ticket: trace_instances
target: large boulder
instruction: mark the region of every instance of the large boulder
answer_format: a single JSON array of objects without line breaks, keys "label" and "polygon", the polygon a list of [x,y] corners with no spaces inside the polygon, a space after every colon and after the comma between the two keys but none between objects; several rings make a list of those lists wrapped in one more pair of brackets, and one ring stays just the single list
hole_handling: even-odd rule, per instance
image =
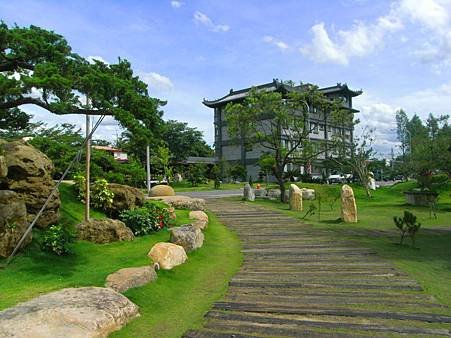
[{"label": "large boulder", "polygon": [[89,287],[81,288],[68,288],[40,296],[27,302],[18,304],[14,307],[0,312],[0,336],[15,338],[32,338],[36,337],[43,338],[66,337],[70,338],[87,337],[107,337],[109,333],[118,330],[134,317],[139,316],[138,307],[124,296],[109,288]]},{"label": "large boulder", "polygon": [[167,185],[157,185],[153,187],[152,187],[150,191],[150,195],[151,197],[166,196],[175,196],[175,192],[173,188],[171,186]]},{"label": "large boulder", "polygon": [[243,199],[246,201],[254,201],[255,199],[255,195],[254,190],[250,185],[249,183],[246,183],[243,190]]},{"label": "large boulder", "polygon": [[[3,149],[5,161],[7,165],[7,176],[2,185],[5,190],[14,190],[26,204],[27,212],[27,221],[31,222],[42,207],[53,190],[55,185],[52,178],[53,164],[47,156],[33,147],[21,141],[13,141],[15,142],[2,143],[1,148]],[[60,201],[59,193],[57,190],[52,196],[46,208],[35,224],[39,227],[44,228],[50,225],[58,222],[59,215]]]},{"label": "large boulder", "polygon": [[200,210],[198,211],[190,211],[189,214],[189,218],[192,219],[203,220],[207,222],[208,222],[208,216],[204,211],[200,211]]},{"label": "large boulder", "polygon": [[113,183],[109,183],[108,187],[114,194],[113,202],[111,207],[107,211],[109,215],[117,217],[121,211],[126,210],[132,209],[143,205],[145,198],[144,194],[138,189],[130,186]]},{"label": "large boulder", "polygon": [[355,223],[358,221],[357,214],[357,209],[354,195],[353,190],[349,185],[343,185],[341,189],[341,208],[342,220],[347,223]]},{"label": "large boulder", "polygon": [[185,250],[185,252],[189,252],[195,250],[199,248],[203,245],[204,238],[204,234],[202,232],[200,228],[194,226],[190,225],[185,225],[177,227],[170,229],[171,234],[170,237],[170,242],[182,246]]},{"label": "large boulder", "polygon": [[101,244],[119,241],[130,241],[134,239],[134,235],[131,229],[129,228],[121,221],[107,218],[102,219],[92,219],[88,222],[81,223],[76,226],[78,237],[79,239]]},{"label": "large boulder", "polygon": [[169,270],[176,266],[183,264],[187,260],[187,256],[184,247],[171,243],[161,242],[154,245],[149,252],[148,255],[152,260],[153,262],[158,264],[159,268],[166,270]]},{"label": "large boulder", "polygon": [[293,184],[290,185],[289,194],[289,205],[291,210],[298,211],[302,211],[303,209],[302,192],[297,185]]},{"label": "large boulder", "polygon": [[177,209],[200,210],[205,210],[206,206],[205,200],[200,198],[190,198],[192,197],[177,195],[179,196],[165,196],[151,197],[147,197],[147,199],[152,200],[160,200],[173,207]]},{"label": "large boulder", "polygon": [[129,289],[145,285],[157,279],[157,275],[154,268],[150,266],[143,266],[141,267],[136,267],[124,268],[117,271],[107,276],[105,286],[109,287],[118,292],[124,292]]},{"label": "large boulder", "polygon": [[[0,190],[0,257],[6,257],[10,255],[26,230],[28,225],[26,207],[25,203],[19,198],[18,194],[13,191],[7,190]],[[31,233],[30,233],[23,242],[22,246],[24,246],[30,242],[32,238]]]}]

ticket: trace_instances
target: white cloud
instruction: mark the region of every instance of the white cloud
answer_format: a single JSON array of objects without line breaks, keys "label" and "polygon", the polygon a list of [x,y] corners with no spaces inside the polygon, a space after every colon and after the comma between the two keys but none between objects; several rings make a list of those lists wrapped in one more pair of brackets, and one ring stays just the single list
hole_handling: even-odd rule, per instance
[{"label": "white cloud", "polygon": [[440,2],[433,0],[400,0],[392,3],[387,14],[379,17],[373,22],[368,23],[357,20],[349,30],[340,30],[332,35],[326,30],[324,22],[312,26],[311,31],[313,36],[311,42],[299,49],[303,55],[319,63],[329,62],[338,64],[347,65],[352,57],[362,57],[383,46],[384,41],[387,36],[403,29],[408,23],[419,25],[427,37],[427,41],[423,43],[423,48],[414,53],[424,62],[435,62],[439,61],[444,64],[451,65],[451,34],[450,15],[451,1],[447,0]]},{"label": "white cloud", "polygon": [[183,3],[185,2],[179,1],[173,0],[175,1],[171,1],[170,3],[173,8],[179,8],[183,6],[185,4]]},{"label": "white cloud", "polygon": [[203,25],[213,32],[225,32],[229,31],[230,27],[228,25],[216,24],[205,14],[199,11],[195,11],[194,15],[193,13],[194,21],[198,24],[199,24]]},{"label": "white cloud", "polygon": [[286,43],[273,37],[274,36],[265,36],[263,39],[264,42],[274,45],[283,51],[288,49],[289,47]]},{"label": "white cloud", "polygon": [[94,64],[95,61],[99,61],[104,63],[108,65],[110,63],[103,58],[104,57],[98,56],[89,56],[86,58],[89,63]]},{"label": "white cloud", "polygon": [[159,91],[168,91],[174,88],[174,86],[171,80],[167,77],[162,75],[155,72],[151,72],[147,73],[141,73],[140,76],[141,80],[147,83],[151,89]]}]

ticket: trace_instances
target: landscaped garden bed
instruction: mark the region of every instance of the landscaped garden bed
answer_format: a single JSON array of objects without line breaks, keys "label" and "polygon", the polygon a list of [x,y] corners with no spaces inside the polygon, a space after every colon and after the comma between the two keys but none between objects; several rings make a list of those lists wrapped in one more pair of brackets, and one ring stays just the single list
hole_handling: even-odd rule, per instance
[{"label": "landscaped garden bed", "polygon": [[[205,240],[203,247],[189,253],[187,263],[168,271],[160,270],[156,281],[141,287],[128,290],[123,294],[139,307],[140,317],[136,318],[120,331],[112,335],[131,337],[142,336],[143,332],[148,336],[179,336],[188,329],[198,327],[202,322],[204,313],[225,291],[228,281],[238,268],[241,261],[239,240],[210,213],[209,226],[204,230]],[[151,263],[147,254],[155,243],[169,241],[170,233],[166,228],[158,232],[136,238],[132,241],[123,241],[105,244],[98,244],[82,241],[77,241],[71,245],[72,255],[56,256],[42,251],[37,243],[42,235],[39,230],[34,231],[34,241],[4,269],[0,270],[0,311],[19,303],[52,291],[70,287],[97,286],[104,286],[106,276],[122,268],[145,266]],[[83,220],[83,204],[77,200],[75,192],[71,186],[63,184],[59,187],[62,201],[60,223],[66,227],[71,227]],[[188,217],[189,210],[176,210],[177,225],[191,223]],[[106,217],[103,213],[94,210],[91,217],[98,218]]]}]

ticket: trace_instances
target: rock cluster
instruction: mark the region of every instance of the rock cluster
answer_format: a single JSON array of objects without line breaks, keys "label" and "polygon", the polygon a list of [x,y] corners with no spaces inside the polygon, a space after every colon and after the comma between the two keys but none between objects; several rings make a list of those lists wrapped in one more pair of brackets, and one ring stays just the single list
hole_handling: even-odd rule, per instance
[{"label": "rock cluster", "polygon": [[291,210],[298,211],[302,211],[303,209],[303,205],[302,200],[303,196],[302,192],[297,185],[293,184],[290,185],[289,194],[289,205]]},{"label": "rock cluster", "polygon": [[136,267],[124,268],[117,271],[107,276],[105,286],[109,287],[118,292],[124,292],[131,288],[142,286],[147,284],[157,279],[157,275],[154,268],[151,266],[144,266],[140,267]]},{"label": "rock cluster", "polygon": [[205,210],[205,200],[200,198],[193,198],[186,196],[178,195],[176,196],[165,196],[151,197],[147,197],[147,199],[154,200],[160,200],[173,207],[177,209],[200,210]]},{"label": "rock cluster", "polygon": [[[33,147],[21,141],[6,142],[2,140],[0,147],[3,153],[3,158],[0,165],[2,174],[7,174],[6,177],[0,178],[2,190],[11,190],[17,193],[18,197],[25,202],[27,213],[27,221],[31,222],[44,204],[50,194],[54,188],[55,184],[52,178],[53,165],[49,158],[41,152]],[[44,228],[52,224],[57,223],[59,216],[59,208],[61,203],[58,192],[55,192],[46,208],[35,224],[39,227]]]},{"label": "rock cluster", "polygon": [[357,214],[357,209],[354,195],[353,190],[349,185],[343,185],[341,189],[341,208],[342,220],[347,223],[355,223],[358,221]]},{"label": "rock cluster", "polygon": [[107,218],[102,219],[92,219],[88,222],[81,223],[76,226],[78,237],[79,239],[88,241],[100,244],[108,243],[118,241],[130,241],[134,239],[134,235],[131,229],[129,228],[121,221]]},{"label": "rock cluster", "polygon": [[67,288],[41,296],[6,310],[0,312],[0,337],[28,338],[37,337],[43,338],[64,337],[107,337],[109,333],[118,330],[133,318],[139,315],[137,306],[124,296],[109,288],[89,287],[81,288]]}]

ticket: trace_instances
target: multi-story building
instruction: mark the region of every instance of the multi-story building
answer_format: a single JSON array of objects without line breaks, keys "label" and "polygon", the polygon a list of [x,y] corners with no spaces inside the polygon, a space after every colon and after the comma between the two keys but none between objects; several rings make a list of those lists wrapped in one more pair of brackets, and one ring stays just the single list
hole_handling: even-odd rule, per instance
[{"label": "multi-story building", "polygon": [[[228,94],[216,100],[203,100],[203,104],[214,109],[215,143],[215,155],[217,159],[221,159],[229,162],[232,164],[241,164],[247,169],[247,176],[258,177],[260,169],[258,165],[258,161],[263,152],[268,150],[259,145],[254,145],[252,149],[248,149],[244,146],[246,143],[242,138],[240,143],[231,138],[228,132],[225,117],[224,109],[227,104],[231,102],[239,102],[245,99],[251,88],[244,88],[246,89],[236,90],[231,89]],[[313,143],[323,141],[328,141],[333,139],[335,135],[343,135],[346,141],[352,142],[353,138],[353,126],[335,125],[327,119],[327,115],[319,111],[314,107],[310,107],[309,120],[310,138]],[[359,111],[352,108],[352,99],[362,93],[361,89],[358,91],[350,90],[346,84],[337,83],[337,85],[318,89],[330,99],[341,98],[344,106],[349,112],[349,114],[354,114]],[[252,87],[267,92],[277,91],[276,92],[286,93],[295,90],[303,90],[303,85],[293,86],[286,84],[274,79],[272,82]],[[329,153],[326,151],[306,167],[302,166],[297,167],[301,173],[308,172],[314,175],[322,175],[322,166],[321,164],[324,159],[334,155],[333,150]],[[295,169],[292,167],[285,169]]]}]

